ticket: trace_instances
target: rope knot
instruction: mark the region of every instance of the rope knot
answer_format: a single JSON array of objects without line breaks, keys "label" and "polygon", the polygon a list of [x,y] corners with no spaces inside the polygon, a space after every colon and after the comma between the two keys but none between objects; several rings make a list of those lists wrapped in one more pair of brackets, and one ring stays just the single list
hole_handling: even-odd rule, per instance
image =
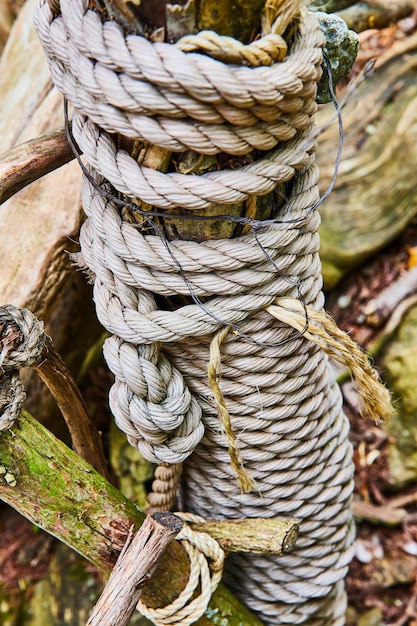
[{"label": "rope knot", "polygon": [[24,308],[20,309],[12,305],[5,305],[0,308],[0,369],[6,371],[31,366],[39,360],[45,345],[47,337],[44,332],[44,324],[35,317],[29,310]]},{"label": "rope knot", "polygon": [[30,366],[40,360],[47,338],[44,332],[44,325],[27,309],[20,309],[12,305],[5,305],[0,308],[0,431],[10,429],[18,416],[26,395],[19,373],[20,368]]},{"label": "rope knot", "polygon": [[[321,77],[322,48],[325,40],[314,15],[307,11],[303,0],[275,1],[266,11],[261,37],[249,45],[207,30],[172,44],[153,42],[139,35],[128,34],[113,20],[105,19],[84,0],[39,0],[34,20],[57,87],[74,106],[72,131],[88,163],[83,190],[83,203],[88,219],[81,232],[82,262],[95,277],[95,297],[99,320],[114,336],[105,342],[105,357],[116,379],[110,394],[110,404],[118,425],[148,461],[179,464],[195,450],[203,435],[202,408],[204,401],[199,393],[188,388],[187,372],[173,365],[168,346],[183,339],[212,336],[225,324],[234,328],[251,315],[274,301],[277,277],[263,251],[275,258],[275,250],[295,240],[292,233],[272,232],[241,240],[218,242],[217,248],[162,242],[160,237],[151,235],[126,222],[107,194],[106,180],[122,194],[161,209],[203,209],[213,204],[242,202],[257,195],[265,195],[309,165],[316,145],[311,133],[317,80]],[[160,172],[142,165],[115,142],[116,133],[175,152],[193,150],[203,154],[251,155],[242,167],[210,171],[201,175]],[[195,302],[174,311],[159,310],[154,296],[192,295]],[[228,437],[237,467],[243,467],[232,436]],[[294,25],[289,47],[283,37],[290,23]],[[248,478],[243,490],[252,488]]]}]

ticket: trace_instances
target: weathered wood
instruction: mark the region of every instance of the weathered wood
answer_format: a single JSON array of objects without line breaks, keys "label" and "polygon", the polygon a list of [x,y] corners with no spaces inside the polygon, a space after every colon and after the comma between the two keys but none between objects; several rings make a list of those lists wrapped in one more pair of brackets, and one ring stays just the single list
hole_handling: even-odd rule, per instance
[{"label": "weathered wood", "polygon": [[0,0],[0,53],[1,53],[7,41],[15,16],[9,1],[7,0]]},{"label": "weathered wood", "polygon": [[[76,373],[82,362],[86,352],[101,331],[95,316],[91,298],[91,289],[80,272],[75,272],[68,257],[68,252],[78,251],[78,235],[83,216],[80,202],[81,176],[78,165],[71,163],[26,187],[0,206],[0,304],[12,303],[19,307],[27,307],[46,323],[47,332],[53,336],[55,345],[70,369]],[[36,0],[28,0],[22,8],[14,25],[0,63],[0,123],[1,151],[13,150],[13,146],[49,133],[54,128],[62,127],[64,123],[62,97],[53,89],[47,64],[33,24],[33,13]],[[66,428],[48,391],[35,373],[31,370],[23,374],[28,394],[27,407],[40,412],[49,425],[64,435]],[[63,142],[59,144],[69,158],[68,149]],[[56,152],[57,163],[62,161],[61,151]],[[53,167],[53,155],[50,153],[50,166]]]},{"label": "weathered wood", "polygon": [[364,310],[367,319],[367,323],[373,326],[380,326],[387,321],[389,317],[401,302],[413,294],[417,293],[417,267],[414,267],[400,277],[380,293],[373,299],[369,301]]},{"label": "weathered wood", "polygon": [[67,141],[64,128],[48,132],[35,139],[30,140],[0,155],[0,205],[26,186],[74,159],[74,155]]},{"label": "weathered wood", "polygon": [[183,525],[182,520],[171,513],[157,513],[147,517],[139,530],[132,539],[128,538],[125,546],[120,554],[107,583],[88,621],[86,626],[127,626],[139,600],[144,583],[150,578],[165,551],[180,531]]},{"label": "weathered wood", "polygon": [[220,3],[214,0],[181,0],[175,3],[168,0],[146,0],[130,2],[126,0],[101,0],[108,13],[129,29],[140,32],[164,28],[167,42],[174,42],[184,35],[195,33],[201,30],[210,29],[220,34],[232,36],[245,42],[258,33],[260,28],[260,16],[265,4],[265,0],[224,0]]},{"label": "weathered wood", "polygon": [[[26,412],[22,411],[18,427],[0,435],[0,484],[0,497],[32,522],[67,544],[105,572],[111,571],[133,524],[135,529],[140,527],[145,517],[142,512],[73,451],[68,448]],[[167,605],[175,599],[184,587],[188,578],[189,564],[185,551],[179,543],[173,542],[168,548],[154,575],[143,589],[143,601],[152,608]],[[207,626],[221,623],[222,619],[226,619],[229,626],[261,626],[261,622],[254,616],[224,588],[221,584],[211,599],[209,610],[197,623],[201,626]],[[8,473],[8,483],[3,479]]]},{"label": "weathered wood", "polygon": [[402,508],[395,508],[391,506],[378,506],[357,500],[353,502],[353,509],[354,517],[358,520],[363,520],[374,524],[392,527],[400,525],[405,519],[407,515],[407,511]]},{"label": "weathered wood", "polygon": [[255,518],[250,519],[239,519],[216,521],[206,521],[200,524],[193,524],[193,530],[206,533],[218,541],[225,552],[252,552],[282,554],[290,552],[294,548],[298,535],[298,524],[295,519]]},{"label": "weathered wood", "polygon": [[385,347],[380,356],[381,369],[384,373],[384,378],[388,385],[394,398],[395,415],[384,425],[384,429],[388,436],[388,482],[394,489],[400,489],[409,484],[415,484],[417,476],[417,443],[415,433],[417,402],[417,389],[416,385],[417,369],[417,305],[413,305],[404,315],[398,328],[385,343]]},{"label": "weathered wood", "polygon": [[[71,241],[77,238],[82,215],[79,199],[81,183],[78,165],[74,163],[35,182],[6,202],[0,208],[0,224],[2,259],[0,266],[0,295],[2,303],[11,302],[17,306],[26,306],[42,319],[48,321],[57,295],[62,289],[70,269],[66,250],[76,249]],[[53,90],[48,69],[40,43],[32,23],[35,0],[29,0],[22,9],[11,33],[7,48],[0,61],[0,91],[3,95],[0,101],[0,134],[4,150],[63,125],[62,97]]]},{"label": "weathered wood", "polygon": [[412,14],[415,8],[415,4],[414,0],[381,0],[369,2],[358,2],[346,9],[339,11],[337,14],[344,19],[349,28],[357,32],[361,32],[368,29],[381,29],[391,25]]},{"label": "weathered wood", "polygon": [[352,5],[356,4],[357,0],[313,0],[311,3],[311,7],[318,10],[325,11],[329,13],[339,11],[348,7]]},{"label": "weathered wood", "polygon": [[[417,189],[415,147],[417,140],[417,87],[415,79],[415,69],[417,65],[417,34],[397,43],[385,54],[378,59],[374,76],[362,83],[344,112],[345,145],[339,174],[334,191],[320,208],[322,218],[321,235],[321,255],[326,288],[333,288],[345,273],[357,266],[399,234],[416,213],[417,201]],[[321,173],[320,187],[322,192],[327,188],[333,175],[338,131],[334,124],[321,138],[321,143],[317,158]],[[317,120],[319,126],[326,123],[334,112],[329,105],[319,113]]]}]

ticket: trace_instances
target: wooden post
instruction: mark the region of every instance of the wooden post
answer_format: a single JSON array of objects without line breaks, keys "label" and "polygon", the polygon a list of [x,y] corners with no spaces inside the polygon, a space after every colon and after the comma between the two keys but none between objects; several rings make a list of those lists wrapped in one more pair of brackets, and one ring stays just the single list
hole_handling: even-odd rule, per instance
[{"label": "wooden post", "polygon": [[298,535],[298,525],[297,520],[291,519],[261,518],[249,518],[247,519],[237,519],[214,521],[208,520],[200,524],[193,524],[192,528],[196,531],[206,533],[218,541],[225,552],[253,552],[274,554],[278,555],[288,553],[294,548]]},{"label": "wooden post", "polygon": [[151,516],[147,516],[140,529],[133,538],[129,537],[118,559],[107,583],[88,621],[86,626],[127,626],[138,602],[144,584],[150,577],[155,570],[168,545],[172,542],[183,526],[183,521],[172,513],[156,513]]}]

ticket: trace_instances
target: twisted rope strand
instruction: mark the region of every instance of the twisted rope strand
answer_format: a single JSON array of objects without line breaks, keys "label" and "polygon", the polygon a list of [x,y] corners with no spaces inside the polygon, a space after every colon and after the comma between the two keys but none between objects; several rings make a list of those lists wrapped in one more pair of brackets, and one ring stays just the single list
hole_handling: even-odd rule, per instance
[{"label": "twisted rope strand", "polygon": [[21,367],[28,367],[40,360],[47,338],[44,332],[44,325],[29,310],[24,308],[20,309],[12,305],[0,306],[0,431],[9,430],[18,418],[21,408],[26,397],[26,393],[19,374]]},{"label": "twisted rope strand", "polygon": [[[77,109],[84,111],[91,121],[110,133],[117,132],[176,151],[188,148],[211,154],[223,151],[233,154],[245,154],[254,148],[265,150],[273,148],[278,142],[287,140],[308,122],[308,110],[300,117],[321,73],[323,35],[317,28],[314,16],[306,17],[306,28],[302,36],[310,52],[307,63],[303,47],[280,63],[266,66],[248,68],[225,64],[202,54],[188,54],[169,44],[153,44],[142,37],[124,35],[119,25],[113,21],[102,23],[98,14],[88,8],[88,2],[61,0],[61,16],[55,17],[46,0],[41,0],[35,18],[37,29],[48,58],[54,83]],[[252,45],[263,46],[264,38]],[[283,113],[285,117],[282,123],[277,123]]]}]

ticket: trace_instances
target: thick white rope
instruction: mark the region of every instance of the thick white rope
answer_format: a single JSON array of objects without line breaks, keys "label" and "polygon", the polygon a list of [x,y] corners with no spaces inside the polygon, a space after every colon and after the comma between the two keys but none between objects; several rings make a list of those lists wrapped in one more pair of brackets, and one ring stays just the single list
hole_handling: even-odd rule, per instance
[{"label": "thick white rope", "polygon": [[[184,470],[183,497],[185,508],[211,517],[278,516],[287,513],[300,519],[300,539],[293,554],[282,556],[239,555],[229,558],[228,580],[239,596],[258,612],[266,624],[292,624],[314,626],[342,626],[344,620],[343,580],[351,554],[352,532],[350,504],[353,471],[347,421],[342,412],[340,393],[323,351],[266,311],[278,297],[302,298],[308,306],[319,310],[322,305],[317,214],[309,210],[318,198],[311,120],[324,40],[314,16],[304,12],[295,41],[283,62],[257,67],[230,65],[198,53],[186,53],[178,46],[152,44],[140,36],[126,35],[112,20],[103,22],[84,0],[60,0],[60,15],[53,15],[46,0],[39,0],[36,22],[55,83],[74,105],[73,132],[90,166],[92,180],[84,179],[83,202],[88,218],[81,235],[82,261],[95,276],[94,294],[99,318],[113,335],[106,343],[105,356],[117,379],[111,391],[111,405],[118,424],[148,460],[178,463],[195,450]],[[122,219],[119,206],[96,190],[104,176],[122,193],[159,208],[203,209],[213,203],[230,203],[273,191],[277,183],[294,179],[292,191],[278,222],[257,230],[257,235],[200,244],[182,241],[168,244]],[[249,153],[247,166],[199,175],[164,174],[139,165],[115,143],[114,132],[144,140],[173,151],[191,148],[203,153]],[[221,346],[221,391],[229,411],[244,466],[255,481],[258,491],[242,494],[234,477],[207,375],[211,337],[226,324],[232,329]],[[158,309],[154,296],[189,295],[190,289],[205,305],[190,304],[174,311]],[[272,151],[253,163],[252,148]]]},{"label": "thick white rope", "polygon": [[36,26],[49,61],[54,83],[78,110],[82,111],[103,129],[143,140],[174,151],[190,148],[203,153],[229,152],[235,154],[245,154],[252,148],[269,149],[307,125],[311,110],[305,110],[305,97],[315,93],[315,84],[320,75],[321,53],[323,38],[314,18],[306,21],[304,36],[283,63],[253,68],[227,65],[205,55],[185,53],[177,46],[161,43],[151,43],[145,38],[132,35],[125,37],[121,28],[114,20],[102,23],[99,14],[88,9],[88,0],[73,2],[65,0],[60,3],[61,15],[55,18],[46,0],[41,0],[36,16]]},{"label": "thick white rope", "polygon": [[285,143],[284,147],[267,154],[260,160],[235,170],[224,170],[209,172],[201,176],[172,173],[165,174],[138,164],[126,151],[117,149],[115,141],[110,135],[89,119],[75,111],[73,118],[73,132],[79,146],[91,165],[105,178],[122,193],[133,198],[139,197],[145,202],[154,206],[166,209],[174,209],[178,207],[189,210],[204,209],[215,203],[227,204],[242,201],[253,195],[264,195],[273,191],[278,182],[286,182],[294,176],[295,171],[303,168],[308,161],[310,153],[315,149],[316,143],[311,134],[310,126],[292,142]]}]

